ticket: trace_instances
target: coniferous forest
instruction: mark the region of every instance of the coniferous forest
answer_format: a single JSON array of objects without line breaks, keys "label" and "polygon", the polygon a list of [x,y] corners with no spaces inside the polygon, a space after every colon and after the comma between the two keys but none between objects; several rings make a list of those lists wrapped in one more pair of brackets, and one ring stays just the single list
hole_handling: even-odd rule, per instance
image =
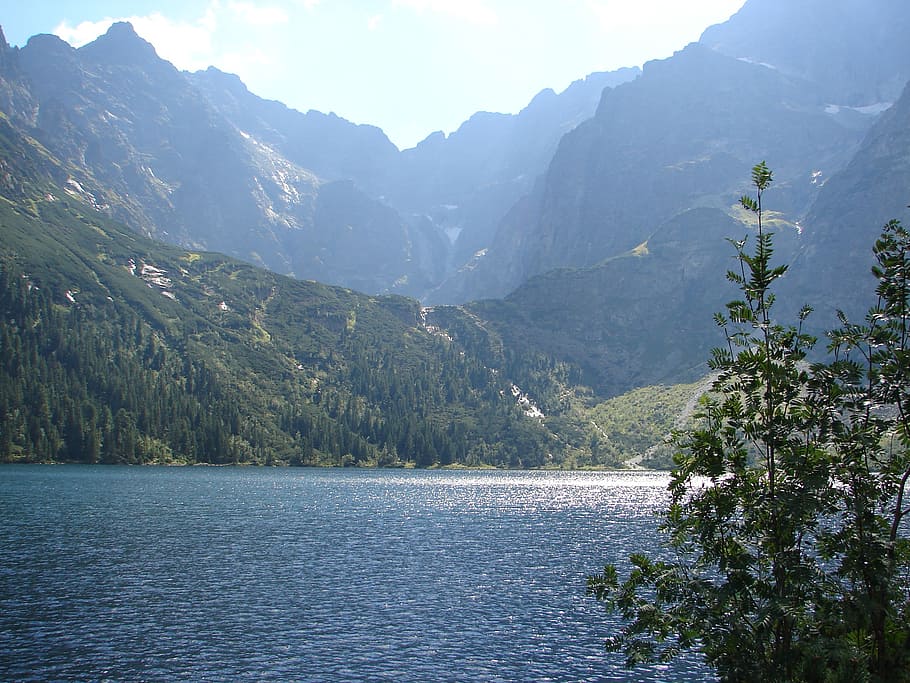
[{"label": "coniferous forest", "polygon": [[[27,167],[17,173],[19,196],[0,205],[3,240],[0,249],[0,350],[0,457],[8,461],[135,463],[371,464],[536,466],[552,453],[562,460],[568,451],[540,421],[527,419],[503,370],[509,360],[484,338],[472,339],[473,352],[426,322],[418,302],[398,297],[371,297],[339,288],[279,276],[221,256],[175,249],[143,239],[68,196],[40,171]],[[9,160],[29,160],[23,142],[7,130]]]},{"label": "coniferous forest", "polygon": [[[236,299],[205,301],[219,319],[166,317],[178,304],[142,283],[131,303],[105,296],[91,304],[92,293],[74,284],[56,298],[56,282],[6,256],[0,276],[2,370],[0,381],[3,457],[12,460],[127,463],[180,462],[283,464],[444,464],[459,463],[516,465],[520,453],[547,452],[547,434],[537,423],[523,420],[507,386],[487,366],[462,354],[452,343],[417,327],[418,310],[403,300],[383,303],[316,285],[276,280],[248,267],[203,255],[195,265],[220,271],[241,293],[254,296],[259,308],[240,313],[230,307],[246,305]],[[308,297],[314,317],[294,320],[279,314],[287,296]],[[131,279],[126,264],[111,266]],[[403,336],[403,348],[392,346]]]}]

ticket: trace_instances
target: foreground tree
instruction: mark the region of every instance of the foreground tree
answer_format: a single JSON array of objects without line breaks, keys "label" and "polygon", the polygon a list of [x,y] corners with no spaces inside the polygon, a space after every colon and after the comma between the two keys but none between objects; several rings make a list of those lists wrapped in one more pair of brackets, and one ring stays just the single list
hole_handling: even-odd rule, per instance
[{"label": "foreground tree", "polygon": [[910,477],[910,235],[897,220],[887,223],[874,247],[877,302],[866,315],[865,325],[852,324],[840,313],[842,326],[829,334],[834,361],[829,366],[834,394],[842,409],[833,424],[832,445],[837,454],[834,473],[839,489],[839,515],[822,548],[825,557],[836,561],[835,578],[839,592],[838,609],[829,628],[852,642],[871,679],[883,681],[910,680],[910,616],[907,611],[910,600],[910,551],[904,519],[910,511],[907,488]]},{"label": "foreground tree", "polygon": [[[726,275],[742,292],[716,319],[726,343],[713,351],[710,365],[717,374],[710,393],[703,399],[696,426],[677,435],[678,452],[670,486],[671,502],[662,525],[673,560],[655,561],[643,555],[632,555],[630,574],[621,582],[615,565],[588,579],[589,592],[625,617],[626,627],[607,641],[607,649],[624,651],[628,665],[673,658],[682,648],[697,647],[724,681],[882,680],[884,670],[901,661],[907,645],[906,586],[900,582],[908,564],[901,533],[910,431],[900,424],[902,409],[910,410],[910,353],[903,344],[908,341],[907,264],[905,248],[890,240],[878,249],[891,266],[879,265],[881,311],[871,313],[868,326],[852,326],[843,319],[844,330],[832,334],[832,349],[840,354],[831,366],[809,365],[805,358],[817,342],[801,328],[811,309],[803,308],[793,326],[774,322],[774,284],[786,271],[786,266],[772,266],[773,240],[763,224],[763,196],[773,180],[764,162],[752,170],[755,197],[742,197],[741,204],[755,215],[757,228],[751,253],[745,250],[749,239],[733,242],[740,268]],[[882,407],[908,401],[892,418]],[[895,437],[883,445],[881,437],[890,431]],[[897,314],[901,322],[883,323]]]}]

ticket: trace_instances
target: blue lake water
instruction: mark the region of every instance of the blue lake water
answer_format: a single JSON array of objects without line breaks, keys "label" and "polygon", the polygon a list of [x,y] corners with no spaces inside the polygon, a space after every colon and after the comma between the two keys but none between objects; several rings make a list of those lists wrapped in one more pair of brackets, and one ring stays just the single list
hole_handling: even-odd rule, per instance
[{"label": "blue lake water", "polygon": [[464,472],[226,468],[157,468],[8,466],[0,468],[0,680],[172,681],[662,681],[702,679],[705,672],[689,661],[667,668],[625,671],[621,656],[604,653],[601,643],[616,623],[585,591],[585,576],[657,541],[655,512],[665,503],[666,476],[646,473]]}]

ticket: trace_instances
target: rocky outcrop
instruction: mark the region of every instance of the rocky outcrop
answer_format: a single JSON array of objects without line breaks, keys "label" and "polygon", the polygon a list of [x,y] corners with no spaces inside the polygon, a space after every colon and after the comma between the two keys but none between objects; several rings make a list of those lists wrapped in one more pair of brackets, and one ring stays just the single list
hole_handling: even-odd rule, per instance
[{"label": "rocky outcrop", "polygon": [[[21,73],[12,79],[33,98],[35,115],[30,119],[13,110],[12,118],[71,168],[73,181],[96,198],[98,206],[143,234],[181,245],[224,252],[279,272],[377,292],[398,290],[400,283],[427,283],[411,254],[412,240],[408,226],[352,183],[327,186],[331,171],[322,176],[293,157],[293,144],[305,146],[292,123],[296,112],[283,111],[292,122],[281,121],[281,105],[260,101],[265,111],[279,111],[273,126],[234,119],[226,113],[255,112],[248,101],[239,102],[233,111],[203,95],[197,80],[158,57],[153,47],[137,35],[128,23],[114,24],[104,36],[77,50],[54,36],[34,36],[17,55]],[[329,250],[332,259],[326,259],[325,244],[343,233],[344,239]],[[322,211],[323,205],[357,207],[349,211]],[[382,134],[372,128],[371,135],[396,152]],[[332,125],[356,133],[356,127],[338,120]],[[364,267],[365,254],[372,259],[382,267]],[[238,82],[230,84],[240,96],[247,91]],[[345,143],[353,149],[360,141],[351,135]],[[334,139],[320,129],[309,136]],[[326,151],[321,157],[343,158]],[[337,174],[344,177],[350,169],[341,168]],[[344,220],[343,232],[338,230],[337,221]],[[318,167],[321,156],[309,159]],[[326,186],[329,197],[319,199]]]}]

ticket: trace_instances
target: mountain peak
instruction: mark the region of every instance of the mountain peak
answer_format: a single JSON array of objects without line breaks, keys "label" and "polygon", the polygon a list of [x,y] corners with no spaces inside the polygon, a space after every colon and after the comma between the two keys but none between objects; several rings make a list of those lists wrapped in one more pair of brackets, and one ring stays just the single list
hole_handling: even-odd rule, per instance
[{"label": "mountain peak", "polygon": [[106,33],[79,50],[93,59],[117,63],[134,63],[146,64],[160,59],[152,44],[145,40],[137,34],[132,24],[128,22],[116,22],[111,25]]},{"label": "mountain peak", "polygon": [[827,100],[840,105],[861,106],[897,99],[910,75],[910,45],[904,38],[910,26],[906,0],[877,0],[873,2],[858,2],[854,0],[804,0],[795,3],[790,0],[749,0],[730,20],[707,28],[698,42],[721,53],[759,63],[772,64],[782,72],[812,82],[822,89]]},{"label": "mountain peak", "polygon": [[32,51],[37,51],[56,56],[72,53],[74,49],[66,42],[54,34],[37,34],[30,37],[26,44],[26,48]]},{"label": "mountain peak", "polygon": [[3,32],[2,27],[0,27],[0,75],[7,71],[12,60],[11,53],[13,52],[13,48],[8,43]]},{"label": "mountain peak", "polygon": [[197,79],[202,78],[206,79],[231,93],[242,95],[252,95],[238,75],[223,71],[213,66],[209,66],[207,69],[194,72]]},{"label": "mountain peak", "polygon": [[105,35],[117,37],[121,36],[127,38],[139,38],[131,22],[127,21],[119,21],[111,24],[111,25]]}]

